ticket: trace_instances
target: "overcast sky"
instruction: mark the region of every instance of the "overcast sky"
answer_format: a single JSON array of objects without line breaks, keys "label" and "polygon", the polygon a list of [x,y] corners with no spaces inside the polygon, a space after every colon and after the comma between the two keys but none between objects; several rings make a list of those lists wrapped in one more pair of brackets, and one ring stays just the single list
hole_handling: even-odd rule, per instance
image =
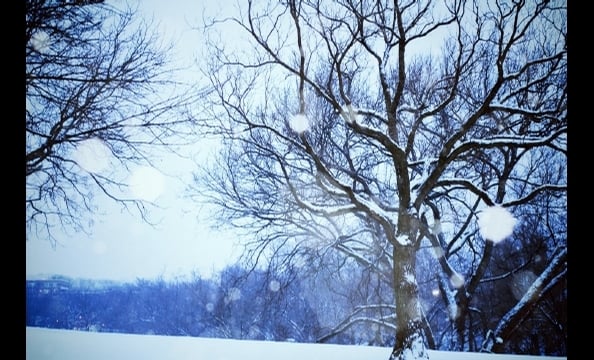
[{"label": "overcast sky", "polygon": [[[196,167],[188,160],[168,156],[155,159],[155,164],[159,170],[144,167],[140,167],[133,171],[129,180],[135,195],[155,202],[160,208],[151,210],[149,217],[159,223],[154,227],[142,221],[138,215],[122,211],[120,206],[109,199],[99,199],[99,213],[94,216],[95,223],[90,236],[83,234],[76,236],[57,234],[58,245],[54,247],[46,240],[40,240],[28,235],[26,246],[26,277],[30,279],[56,274],[82,278],[133,281],[139,278],[143,279],[189,277],[195,272],[203,276],[209,276],[236,260],[242,249],[236,245],[239,239],[230,232],[216,231],[209,227],[206,216],[212,213],[212,209],[201,208],[195,203],[184,198],[183,190],[191,179],[191,171]],[[195,65],[194,59],[200,54],[199,44],[203,43],[202,34],[194,28],[200,25],[204,11],[229,15],[235,2],[207,2],[196,0],[139,0],[140,14],[154,20],[167,41],[172,41],[176,47],[173,54],[178,56],[179,66]],[[84,159],[89,157],[89,149],[80,145],[80,154],[74,154],[79,164],[84,164]],[[103,162],[91,155],[88,167],[96,167]],[[189,69],[187,80],[197,78],[198,70]],[[201,154],[202,148],[192,149],[192,154]],[[113,4],[123,4],[125,0],[111,0]],[[91,143],[89,147],[98,145]]]},{"label": "overcast sky", "polygon": [[[232,245],[237,241],[233,235],[216,232],[209,228],[205,217],[210,211],[183,199],[183,191],[193,166],[188,160],[162,157],[157,159],[157,165],[162,174],[153,169],[139,168],[130,176],[130,182],[138,184],[136,195],[154,200],[161,209],[151,209],[150,217],[160,222],[155,228],[140,220],[137,214],[122,212],[120,206],[106,199],[99,200],[100,213],[95,216],[91,235],[81,234],[75,237],[68,235],[57,235],[58,244],[54,249],[47,240],[40,240],[28,235],[26,246],[26,278],[32,278],[56,274],[74,277],[133,281],[139,278],[150,279],[159,277],[170,278],[182,276],[191,276],[194,271],[206,276],[221,269],[236,258],[240,251]],[[202,34],[190,27],[199,25],[204,5],[220,7],[219,2],[207,2],[196,0],[140,0],[139,10],[143,15],[154,19],[167,40],[172,40],[176,47],[173,54],[179,57],[180,65],[191,65],[198,52]],[[113,4],[123,4],[125,0],[111,0]],[[191,70],[187,79],[198,73]],[[93,161],[88,166],[97,166],[98,161]],[[85,149],[81,147],[81,157],[85,156]],[[154,179],[149,184],[146,179]]]}]

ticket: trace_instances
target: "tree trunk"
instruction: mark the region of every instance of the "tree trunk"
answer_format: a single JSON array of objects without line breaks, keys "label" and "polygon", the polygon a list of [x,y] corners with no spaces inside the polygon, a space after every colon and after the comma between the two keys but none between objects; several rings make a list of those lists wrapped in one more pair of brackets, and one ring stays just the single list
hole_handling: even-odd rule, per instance
[{"label": "tree trunk", "polygon": [[406,360],[429,359],[423,336],[423,320],[418,295],[418,289],[415,272],[416,254],[415,247],[411,245],[402,245],[396,244],[393,251],[394,265],[393,275],[394,279],[395,302],[396,308],[396,322],[397,326],[395,344],[389,360]]}]

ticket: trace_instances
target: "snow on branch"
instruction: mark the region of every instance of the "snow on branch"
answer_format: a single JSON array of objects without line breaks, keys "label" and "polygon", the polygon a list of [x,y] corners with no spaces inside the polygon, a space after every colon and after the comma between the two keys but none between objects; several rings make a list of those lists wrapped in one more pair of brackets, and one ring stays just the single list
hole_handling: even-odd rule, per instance
[{"label": "snow on branch", "polygon": [[321,343],[326,341],[336,335],[339,334],[354,325],[362,322],[375,324],[389,328],[395,331],[397,326],[392,322],[394,318],[393,312],[388,315],[377,318],[373,318],[366,316],[356,316],[360,313],[367,310],[378,310],[387,308],[390,309],[395,310],[395,306],[386,304],[376,304],[374,305],[370,305],[358,306],[348,317],[335,327],[327,334],[319,338],[316,342]]},{"label": "snow on branch", "polygon": [[339,216],[354,212],[358,209],[354,204],[336,205],[332,206],[328,205],[319,206],[321,205],[316,205],[306,200],[301,199],[297,198],[296,200],[300,207],[312,212],[323,215],[327,217],[332,217]]},{"label": "snow on branch", "polygon": [[[354,211],[362,211],[378,221],[385,227],[391,227],[392,225],[389,213],[372,200],[368,200],[357,194],[355,192],[349,185],[341,181],[333,175],[313,149],[305,137],[301,134],[300,138],[305,147],[305,151],[312,159],[315,163],[317,169],[320,173],[330,185],[338,189],[346,194],[352,204],[345,205],[345,208],[338,209],[341,215],[345,211],[347,211],[346,207],[349,207],[349,210]],[[316,209],[322,213],[324,212],[323,207],[313,207],[313,205],[303,201],[301,201],[305,207],[312,206],[312,209]]]},{"label": "snow on branch", "polygon": [[[387,120],[383,114],[373,109],[365,108],[365,109],[352,106],[352,104],[347,104],[339,108],[339,112],[341,116],[345,121],[345,122],[350,124],[357,123],[361,124],[361,120],[363,116],[368,116],[376,119],[385,124],[387,124]],[[380,132],[382,131],[376,128],[375,131]]]},{"label": "snow on branch", "polygon": [[567,127],[565,126],[561,128],[545,137],[516,136],[510,135],[500,135],[491,137],[484,139],[473,139],[462,142],[450,152],[449,158],[453,158],[462,153],[471,149],[480,148],[493,148],[505,146],[521,148],[527,148],[552,144],[555,139],[564,134],[567,133]]},{"label": "snow on branch", "polygon": [[382,114],[376,111],[369,109],[362,110],[352,106],[351,103],[339,108],[340,114],[356,133],[374,139],[384,146],[390,153],[398,159],[405,160],[405,155],[404,150],[399,147],[385,132],[378,128],[365,124],[358,120],[361,115],[368,115],[380,120],[387,125],[387,121]]},{"label": "snow on branch", "polygon": [[483,190],[479,188],[474,184],[472,182],[462,178],[452,178],[448,179],[444,179],[440,180],[436,183],[435,187],[441,186],[445,187],[449,186],[458,185],[463,187],[467,189],[478,196],[487,205],[492,207],[495,203],[491,199],[488,193]]},{"label": "snow on branch", "polygon": [[506,206],[513,206],[525,203],[540,194],[547,191],[567,191],[567,185],[546,184],[539,186],[535,187],[532,191],[523,197],[506,203]]}]

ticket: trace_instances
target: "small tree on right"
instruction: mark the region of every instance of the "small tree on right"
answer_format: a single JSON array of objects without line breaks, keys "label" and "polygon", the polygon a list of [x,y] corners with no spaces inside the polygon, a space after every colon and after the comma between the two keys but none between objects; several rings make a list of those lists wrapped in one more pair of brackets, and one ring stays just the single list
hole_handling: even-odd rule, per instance
[{"label": "small tree on right", "polygon": [[[566,6],[564,1],[387,1],[335,2],[292,0],[280,2],[247,2],[207,26],[219,34],[218,24],[243,37],[240,48],[235,49],[218,38],[208,44],[213,51],[206,72],[214,90],[204,109],[210,116],[202,123],[204,132],[222,137],[218,161],[197,176],[199,193],[220,206],[220,222],[248,231],[247,260],[295,263],[304,274],[325,266],[375,273],[358,279],[377,279],[377,296],[356,296],[359,301],[331,333],[367,322],[393,333],[391,360],[429,359],[427,348],[437,343],[448,344],[448,349],[466,351],[500,351],[518,325],[565,275],[567,95]],[[484,319],[479,295],[495,276],[512,278],[514,271],[497,272],[492,263],[498,243],[515,240],[520,223],[540,219],[548,237],[540,270],[499,322],[490,318],[477,328],[477,318]],[[432,328],[425,294],[432,294],[445,312],[448,328]],[[419,282],[429,271],[434,273],[433,281]],[[504,217],[487,218],[492,209]],[[387,297],[383,289],[393,290]]]}]

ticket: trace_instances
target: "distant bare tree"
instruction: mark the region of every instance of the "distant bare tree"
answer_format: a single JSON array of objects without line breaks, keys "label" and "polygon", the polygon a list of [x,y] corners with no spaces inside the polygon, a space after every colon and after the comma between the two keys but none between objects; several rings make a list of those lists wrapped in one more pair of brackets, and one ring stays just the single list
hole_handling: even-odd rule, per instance
[{"label": "distant bare tree", "polygon": [[[525,208],[540,206],[542,197],[552,200],[544,211],[552,217],[565,217],[567,105],[566,6],[564,1],[376,1],[349,1],[290,0],[262,2],[248,1],[237,6],[238,12],[206,24],[214,33],[209,66],[205,70],[216,92],[203,109],[211,114],[202,132],[223,138],[218,161],[197,176],[197,191],[206,191],[210,201],[220,206],[219,220],[243,230],[251,237],[246,255],[253,261],[293,261],[306,271],[309,264],[318,265],[328,252],[336,252],[346,263],[357,264],[361,271],[371,271],[394,291],[388,302],[367,303],[353,309],[332,333],[357,321],[368,321],[394,331],[392,360],[428,359],[427,344],[431,338],[417,280],[417,260],[429,249],[435,260],[439,293],[452,329],[451,350],[479,351],[483,334],[468,331],[475,308],[474,296],[483,284],[498,239],[483,238],[476,218],[488,207],[498,206],[521,217]],[[547,253],[553,274],[540,275],[539,281],[555,281],[566,274],[562,257],[567,232],[560,224],[556,247],[551,240]],[[514,326],[526,312],[514,311],[494,332],[503,341],[510,337]],[[241,38],[240,46],[234,48],[217,37],[221,25]],[[498,350],[487,343],[482,349]],[[374,319],[368,312],[378,310]]]},{"label": "distant bare tree", "polygon": [[[124,179],[125,168],[147,160],[147,149],[160,145],[173,146],[171,135],[183,135],[180,125],[186,122],[181,110],[191,97],[189,92],[176,93],[181,87],[174,88],[173,69],[168,63],[167,52],[170,48],[164,47],[149,23],[142,21],[136,10],[129,7],[118,9],[101,1],[27,0],[25,37],[26,59],[26,197],[27,227],[38,236],[45,236],[55,242],[53,228],[57,226],[78,231],[88,230],[85,221],[94,210],[94,193],[101,192],[127,208],[132,204],[145,218],[146,210],[144,202],[126,195]],[[92,158],[89,164],[81,160],[85,155]]]}]

